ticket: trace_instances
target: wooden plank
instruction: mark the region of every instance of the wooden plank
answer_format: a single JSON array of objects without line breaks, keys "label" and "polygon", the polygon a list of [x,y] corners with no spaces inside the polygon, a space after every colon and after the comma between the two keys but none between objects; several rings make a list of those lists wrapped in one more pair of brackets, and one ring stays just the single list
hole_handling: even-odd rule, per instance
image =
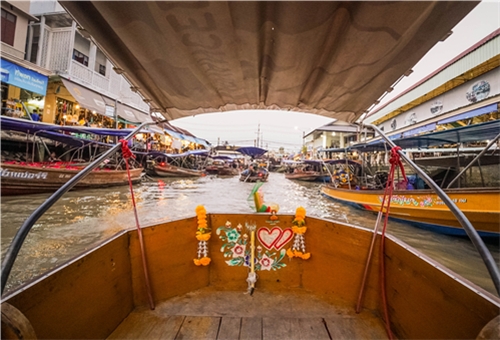
[{"label": "wooden plank", "polygon": [[325,318],[325,322],[329,333],[332,339],[355,339],[359,338],[357,334],[355,318],[351,317],[346,317],[341,316],[337,317],[333,317]]},{"label": "wooden plank", "polygon": [[152,325],[156,323],[158,319],[157,317],[151,314],[140,312],[141,313],[132,312],[113,332],[107,339],[142,339],[146,338],[147,333],[149,333]]},{"label": "wooden plank", "polygon": [[263,318],[262,320],[263,328],[262,326],[263,332],[262,330],[264,340],[286,339],[290,340],[294,339],[298,339],[298,334],[294,333],[293,328],[297,329],[299,325],[291,326],[295,323],[298,323],[298,319],[294,318]]},{"label": "wooden plank", "polygon": [[[356,331],[357,329],[358,338],[369,339],[387,339],[388,337],[385,327],[384,321],[373,315],[368,314],[371,317],[363,317],[356,320],[357,324]],[[361,312],[364,313],[370,313],[368,312]],[[394,332],[394,330],[391,331]]]},{"label": "wooden plank", "polygon": [[219,331],[217,337],[218,340],[230,340],[239,339],[240,334],[241,322],[241,318],[237,317],[222,317]]},{"label": "wooden plank", "polygon": [[176,335],[178,334],[181,327],[184,321],[185,316],[169,316],[169,317],[161,319],[161,321],[151,326],[151,330],[146,337],[149,339],[175,339]]},{"label": "wooden plank", "polygon": [[262,319],[254,317],[242,317],[241,320],[240,340],[249,340],[262,339]]},{"label": "wooden plank", "polygon": [[175,339],[205,339],[207,340],[212,339],[216,340],[220,322],[221,317],[202,317],[186,316],[178,333]]},{"label": "wooden plank", "polygon": [[292,329],[295,334],[297,334],[299,339],[304,340],[314,339],[317,340],[323,340],[321,339],[329,340],[330,338],[324,320],[321,318],[302,318],[298,319],[298,323],[292,323]]}]

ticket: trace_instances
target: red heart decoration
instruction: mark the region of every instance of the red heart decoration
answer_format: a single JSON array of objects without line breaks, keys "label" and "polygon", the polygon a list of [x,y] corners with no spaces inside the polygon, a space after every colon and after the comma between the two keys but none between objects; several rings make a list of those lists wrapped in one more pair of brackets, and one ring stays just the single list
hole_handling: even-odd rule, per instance
[{"label": "red heart decoration", "polygon": [[257,231],[257,236],[261,244],[270,251],[273,247],[278,250],[282,248],[285,244],[289,242],[293,236],[293,231],[289,228],[283,230],[277,227],[275,227],[270,230],[266,227],[262,227]]}]

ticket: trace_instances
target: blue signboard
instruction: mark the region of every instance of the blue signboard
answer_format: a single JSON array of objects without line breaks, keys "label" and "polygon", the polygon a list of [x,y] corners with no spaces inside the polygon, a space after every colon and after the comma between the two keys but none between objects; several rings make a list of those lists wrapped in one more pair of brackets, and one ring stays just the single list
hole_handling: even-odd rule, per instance
[{"label": "blue signboard", "polygon": [[46,95],[48,81],[48,77],[34,71],[29,70],[23,67],[10,62],[3,59],[1,59],[1,81],[38,94]]}]

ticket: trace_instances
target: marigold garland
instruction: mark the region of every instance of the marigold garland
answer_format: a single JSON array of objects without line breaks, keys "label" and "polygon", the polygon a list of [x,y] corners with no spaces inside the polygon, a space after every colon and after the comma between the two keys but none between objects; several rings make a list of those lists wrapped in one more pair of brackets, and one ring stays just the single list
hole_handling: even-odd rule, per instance
[{"label": "marigold garland", "polygon": [[211,260],[208,256],[208,251],[207,242],[211,236],[211,230],[207,224],[206,209],[201,205],[196,207],[195,211],[197,215],[197,222],[198,226],[197,231],[195,235],[198,241],[198,253],[197,251],[198,258],[193,260],[195,265],[200,266],[206,266],[210,264]]},{"label": "marigold garland", "polygon": [[309,259],[311,255],[310,253],[306,253],[304,233],[308,230],[305,224],[306,209],[302,207],[298,207],[296,210],[295,218],[292,222],[293,225],[292,230],[295,233],[293,247],[287,250],[287,255],[291,258],[295,257],[299,257],[305,260]]}]

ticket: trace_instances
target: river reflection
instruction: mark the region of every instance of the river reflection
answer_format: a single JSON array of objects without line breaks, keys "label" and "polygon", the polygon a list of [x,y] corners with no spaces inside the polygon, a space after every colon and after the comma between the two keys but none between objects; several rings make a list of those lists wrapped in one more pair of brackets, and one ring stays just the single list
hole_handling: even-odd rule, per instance
[{"label": "river reflection", "polygon": [[[63,196],[35,225],[22,248],[11,273],[6,290],[10,290],[79,254],[122,230],[136,227],[129,187],[122,187],[71,192]],[[203,204],[209,213],[227,212],[242,213],[253,212],[247,199],[254,184],[240,182],[237,176],[230,178],[220,178],[209,176],[195,179],[151,179],[133,187],[141,226],[145,226],[162,221],[194,216],[194,210],[197,205]],[[265,201],[279,204],[281,213],[293,214],[298,206],[305,207],[308,215],[340,221],[373,229],[377,215],[331,200],[320,195],[320,184],[291,181],[284,178],[283,174],[271,173],[268,182],[261,187]],[[390,222],[387,231],[464,277],[495,294],[495,290],[486,268],[476,250],[468,239],[441,235],[400,223]],[[3,257],[13,237],[26,218],[42,203],[48,198],[48,193],[13,197],[2,197],[1,208],[1,252]],[[498,244],[487,244],[498,264],[500,257]]]}]

